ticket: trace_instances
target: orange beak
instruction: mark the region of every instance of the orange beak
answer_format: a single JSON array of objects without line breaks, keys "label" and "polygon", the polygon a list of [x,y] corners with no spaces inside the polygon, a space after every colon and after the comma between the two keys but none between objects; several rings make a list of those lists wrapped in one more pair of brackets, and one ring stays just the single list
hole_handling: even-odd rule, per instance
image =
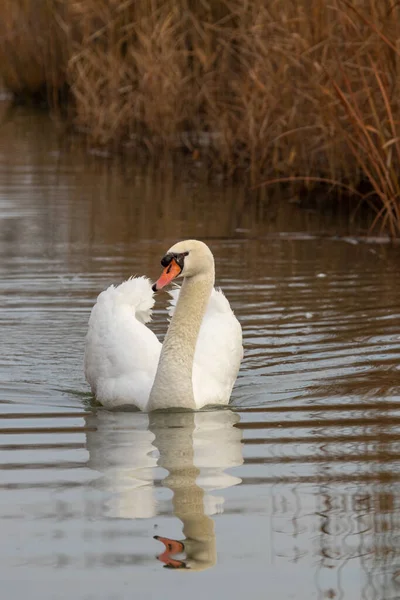
[{"label": "orange beak", "polygon": [[174,259],[172,259],[168,266],[164,269],[160,277],[157,281],[152,287],[153,291],[159,291],[171,282],[180,274],[182,269]]},{"label": "orange beak", "polygon": [[161,542],[165,545],[165,550],[162,554],[157,557],[160,561],[164,563],[164,567],[169,568],[175,569],[182,568],[187,568],[184,561],[172,558],[174,554],[182,553],[184,550],[184,545],[182,542],[168,538],[166,538],[159,536],[154,536],[154,540],[155,539]]}]

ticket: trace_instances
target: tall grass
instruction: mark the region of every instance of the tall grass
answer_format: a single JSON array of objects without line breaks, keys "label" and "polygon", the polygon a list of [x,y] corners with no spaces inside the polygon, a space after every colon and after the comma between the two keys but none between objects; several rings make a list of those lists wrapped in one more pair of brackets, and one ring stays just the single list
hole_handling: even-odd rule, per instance
[{"label": "tall grass", "polygon": [[265,180],[340,183],[342,189],[353,191],[358,204],[360,196],[376,210],[376,226],[387,228],[393,236],[400,232],[400,208],[398,174],[400,169],[399,122],[399,96],[400,68],[398,44],[400,37],[400,4],[395,0],[187,0],[11,0],[2,0],[4,18],[0,22],[0,77],[16,92],[45,86],[54,105],[60,88],[66,81],[70,91],[70,114],[76,127],[85,133],[91,144],[122,149],[145,146],[154,152],[185,147],[228,175],[242,174],[253,185]]},{"label": "tall grass", "polygon": [[399,93],[398,68],[400,53],[397,47],[378,24],[367,17],[346,0],[345,4],[370,30],[383,44],[381,52],[377,53],[376,48],[372,48],[363,56],[356,55],[352,65],[352,71],[340,63],[342,85],[332,79],[333,90],[343,110],[344,119],[338,121],[348,149],[355,160],[362,180],[369,184],[369,191],[362,196],[362,201],[370,203],[377,214],[372,226],[379,224],[382,229],[388,230],[393,237],[400,234],[400,138],[399,103],[397,99]]},{"label": "tall grass", "polygon": [[66,84],[66,69],[68,58],[68,51],[65,32],[59,27],[60,19],[64,17],[66,6],[64,0],[41,0],[37,3],[33,0],[1,0],[0,37],[0,82],[18,96],[37,96],[45,94],[49,103],[56,106],[59,93]]}]

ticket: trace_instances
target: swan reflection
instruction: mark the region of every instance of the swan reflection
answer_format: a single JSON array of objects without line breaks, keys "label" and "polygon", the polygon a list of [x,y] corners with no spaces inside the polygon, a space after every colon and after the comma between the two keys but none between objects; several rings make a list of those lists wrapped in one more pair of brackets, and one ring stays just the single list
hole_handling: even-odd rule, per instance
[{"label": "swan reflection", "polygon": [[241,430],[234,426],[239,420],[239,416],[231,411],[225,410],[198,412],[155,412],[148,415],[141,413],[113,413],[102,411],[87,417],[96,430],[87,432],[87,448],[89,452],[89,467],[100,472],[102,476],[97,480],[96,487],[107,494],[102,510],[110,517],[134,519],[155,517],[160,509],[156,492],[157,483],[172,491],[172,513],[183,522],[183,540],[176,540],[161,536],[154,537],[165,544],[165,549],[158,558],[166,567],[199,570],[213,566],[216,562],[216,545],[214,522],[209,516],[223,512],[224,497],[209,493],[239,484],[241,480],[225,470],[242,464]]}]

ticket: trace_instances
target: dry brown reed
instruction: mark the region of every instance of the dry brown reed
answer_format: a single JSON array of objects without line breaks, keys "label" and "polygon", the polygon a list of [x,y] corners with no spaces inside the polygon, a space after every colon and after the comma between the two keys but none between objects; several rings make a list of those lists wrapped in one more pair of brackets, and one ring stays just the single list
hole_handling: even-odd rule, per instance
[{"label": "dry brown reed", "polygon": [[45,84],[50,91],[68,82],[75,126],[85,132],[91,144],[123,148],[145,145],[152,151],[184,147],[202,156],[230,176],[244,173],[250,183],[284,180],[312,185],[317,181],[339,183],[376,209],[376,224],[396,235],[400,232],[400,183],[399,98],[400,66],[398,41],[400,37],[400,4],[395,0],[188,0],[36,0],[1,0],[5,17],[0,26],[0,74],[10,88],[19,91]]},{"label": "dry brown reed", "polygon": [[372,48],[363,56],[356,56],[352,65],[357,77],[352,77],[350,71],[340,64],[342,86],[332,79],[333,90],[343,109],[346,124],[342,128],[342,135],[364,181],[368,183],[370,190],[362,196],[363,203],[368,202],[377,213],[372,228],[377,224],[383,229],[388,230],[392,237],[400,235],[400,129],[398,95],[399,91],[398,76],[398,68],[400,53],[396,46],[387,35],[388,30],[380,27],[377,23],[366,16],[346,0],[346,5],[356,16],[360,20],[366,24],[371,32],[381,43],[381,51],[376,53],[376,47]]},{"label": "dry brown reed", "polygon": [[18,96],[35,96],[46,92],[49,103],[56,107],[56,100],[60,91],[66,85],[66,69],[68,57],[67,39],[64,31],[60,28],[59,19],[64,16],[65,8],[63,0],[41,0],[37,2],[30,0],[0,0],[1,11],[0,26],[0,82]]}]

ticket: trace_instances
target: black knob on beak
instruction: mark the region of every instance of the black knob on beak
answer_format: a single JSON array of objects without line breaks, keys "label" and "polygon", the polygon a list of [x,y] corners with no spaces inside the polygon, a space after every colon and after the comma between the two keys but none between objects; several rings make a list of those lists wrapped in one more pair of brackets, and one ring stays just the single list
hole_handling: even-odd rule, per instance
[{"label": "black knob on beak", "polygon": [[164,268],[168,266],[174,257],[174,255],[172,254],[166,254],[161,260],[161,264]]}]

